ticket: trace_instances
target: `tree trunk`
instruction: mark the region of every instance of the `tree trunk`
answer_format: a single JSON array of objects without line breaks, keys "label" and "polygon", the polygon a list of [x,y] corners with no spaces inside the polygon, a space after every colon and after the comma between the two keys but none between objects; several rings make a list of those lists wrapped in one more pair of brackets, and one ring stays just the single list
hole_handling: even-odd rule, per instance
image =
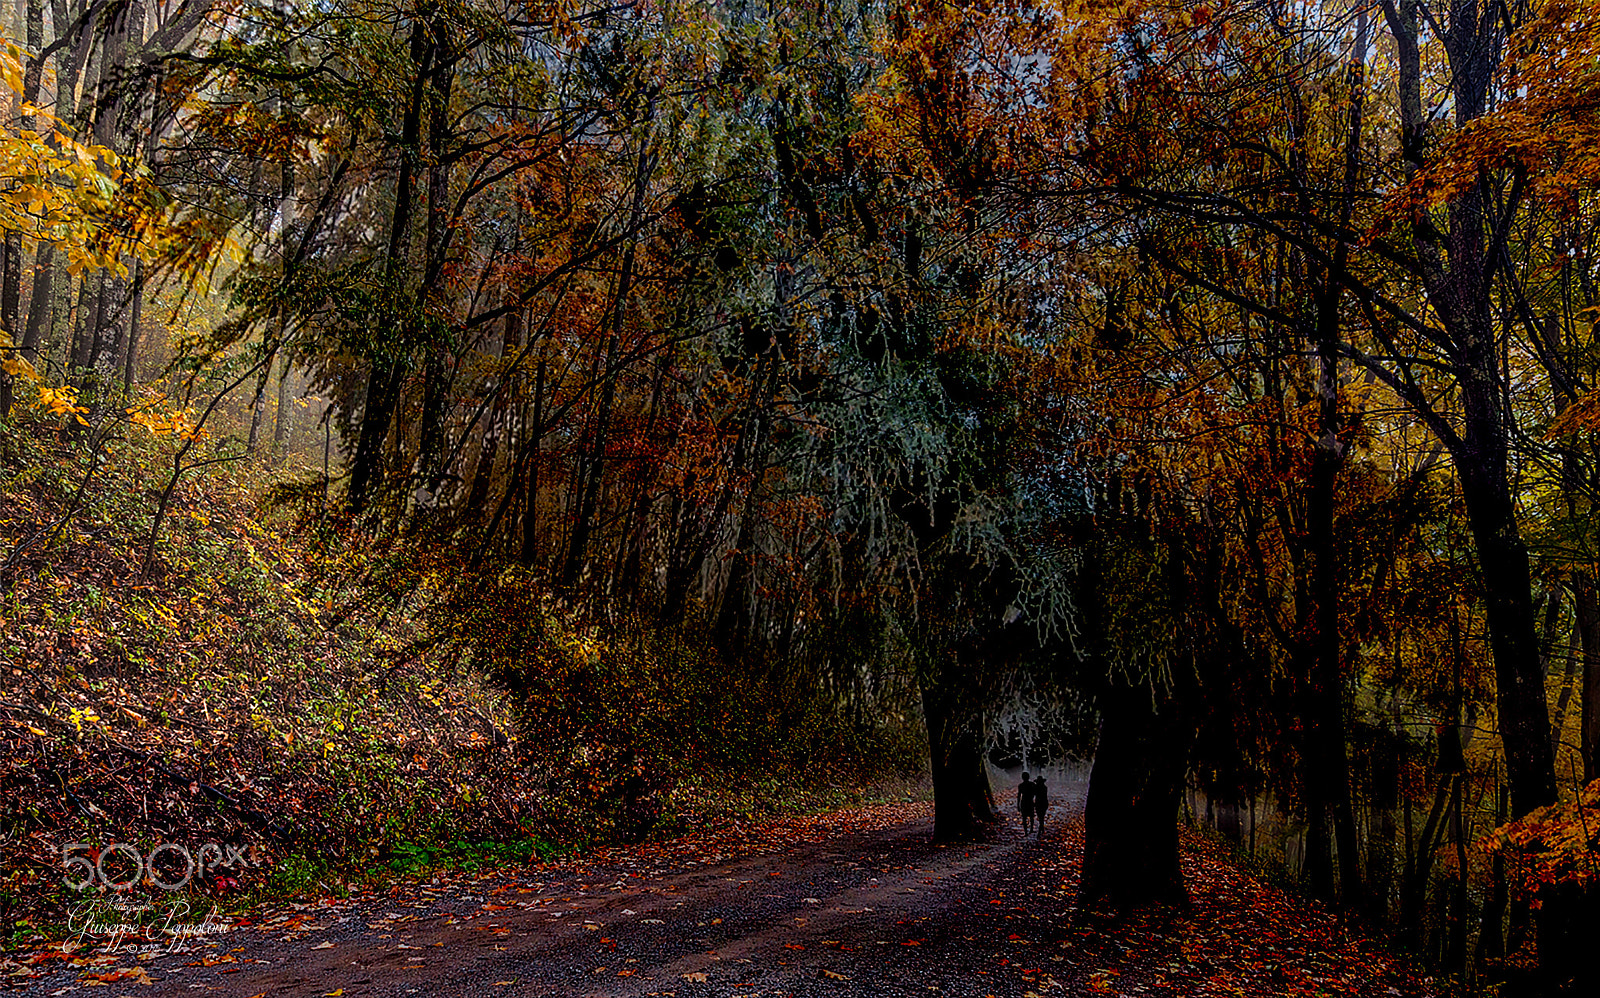
[{"label": "tree trunk", "polygon": [[[1496,677],[1496,699],[1514,819],[1555,801],[1556,792],[1527,550],[1520,535],[1507,474],[1509,437],[1488,285],[1503,254],[1489,251],[1485,237],[1492,211],[1488,194],[1481,183],[1453,198],[1448,207],[1448,232],[1419,227],[1413,239],[1419,277],[1428,285],[1430,302],[1448,335],[1450,359],[1457,373],[1462,405],[1462,433],[1450,446],[1458,472],[1483,581],[1486,617]],[[1455,8],[1445,42],[1451,59],[1453,110],[1459,126],[1481,116],[1506,27],[1496,18],[1478,18],[1471,8]],[[1418,4],[1413,0],[1383,0],[1385,14],[1396,41],[1402,145],[1410,170],[1421,166],[1425,158],[1423,143],[1429,118],[1421,103]],[[1495,211],[1512,211],[1515,205],[1494,206]]]},{"label": "tree trunk", "polygon": [[[1497,440],[1483,440],[1484,424],[1499,417],[1475,414],[1468,393],[1468,451],[1456,459],[1480,567],[1490,641],[1495,666],[1500,734],[1504,745],[1513,818],[1554,802],[1556,793],[1544,684],[1531,591],[1531,575],[1527,551],[1520,536],[1506,476],[1503,432]],[[1497,398],[1481,400],[1483,405],[1498,405]]]},{"label": "tree trunk", "polygon": [[1597,601],[1596,587],[1593,574],[1585,571],[1576,573],[1574,588],[1575,608],[1582,654],[1581,732],[1580,743],[1585,783],[1600,778],[1600,605]]},{"label": "tree trunk", "polygon": [[963,841],[983,837],[1000,819],[984,758],[984,740],[981,720],[965,701],[963,691],[942,680],[927,680],[922,685],[922,700],[927,729],[934,800],[934,838],[940,842]]},{"label": "tree trunk", "polygon": [[135,262],[131,292],[132,297],[129,308],[129,322],[126,349],[123,359],[123,377],[125,388],[131,390],[138,372],[138,350],[140,342],[140,324],[142,320],[142,308],[145,276],[142,260]]},{"label": "tree trunk", "polygon": [[25,354],[31,362],[37,359],[41,340],[55,303],[54,287],[55,269],[54,263],[55,251],[54,246],[47,244],[40,247],[35,264],[35,270],[26,326],[23,336],[22,345]]},{"label": "tree trunk", "polygon": [[[96,276],[86,272],[79,282],[78,301],[72,315],[72,339],[68,352],[68,365],[74,375],[78,375],[87,365],[87,357],[89,352],[90,324],[92,320],[92,288]],[[67,296],[70,302],[71,290],[69,285]]]},{"label": "tree trunk", "polygon": [[498,457],[499,445],[511,411],[511,396],[507,388],[511,373],[506,367],[506,362],[520,350],[520,309],[507,314],[504,322],[499,353],[500,369],[497,376],[496,393],[479,448],[479,452],[465,507],[467,514],[482,507],[486,501]]},{"label": "tree trunk", "polygon": [[363,512],[372,490],[382,478],[383,446],[389,432],[392,412],[404,375],[403,368],[393,360],[379,358],[374,360],[369,376],[355,450],[351,459],[348,495],[351,511],[356,514]]},{"label": "tree trunk", "polygon": [[253,458],[258,451],[261,427],[264,415],[266,392],[272,370],[275,365],[276,356],[275,352],[269,355],[256,384],[251,403],[251,418],[247,441],[246,452]]},{"label": "tree trunk", "polygon": [[[20,277],[22,254],[21,233],[15,231],[5,234],[4,245],[5,253],[0,259],[0,327],[4,328],[14,349],[20,337],[19,327]],[[0,372],[0,419],[8,416],[12,403],[13,389],[11,376]]]},{"label": "tree trunk", "polygon": [[[431,70],[434,52],[425,24],[419,19],[415,20],[407,43],[414,75],[399,138],[400,158],[385,267],[385,279],[392,285],[397,285],[408,261],[412,224],[415,178],[419,150],[424,93]],[[384,449],[405,371],[406,357],[397,349],[393,355],[377,355],[372,358],[356,446],[350,462],[350,479],[347,496],[351,511],[359,515],[366,507],[372,489],[380,483],[384,472]],[[411,343],[414,331],[408,322],[399,339],[402,344]]]},{"label": "tree trunk", "polygon": [[[619,563],[616,570],[617,590],[622,593],[635,594],[640,593],[645,552],[648,542],[651,512],[656,496],[655,488],[660,470],[658,463],[652,462],[636,476],[635,486],[637,495],[632,520],[621,547]],[[654,443],[660,410],[660,398],[669,363],[664,355],[658,361],[647,408],[648,413],[643,435],[644,440]],[[671,445],[661,448],[660,453],[668,452]]]},{"label": "tree trunk", "polygon": [[[1480,927],[1476,958],[1479,968],[1490,972],[1492,979],[1496,979],[1505,956],[1504,921],[1508,903],[1508,888],[1503,850],[1496,850],[1491,859],[1489,895],[1485,902]],[[1506,822],[1509,802],[1505,787],[1502,783],[1496,787],[1496,825]]]},{"label": "tree trunk", "polygon": [[[4,254],[0,258],[0,325],[5,331],[13,348],[21,347],[25,357],[31,361],[33,344],[21,329],[20,312],[21,275],[24,257],[21,232],[14,231],[4,234]],[[26,0],[23,9],[26,42],[31,56],[26,62],[21,103],[37,103],[43,62],[37,54],[43,46],[43,10],[40,0]],[[14,389],[11,376],[0,372],[0,419],[8,416],[12,406]],[[23,115],[17,120],[21,130],[36,129],[35,115]]]},{"label": "tree trunk", "polygon": [[[1308,508],[1313,556],[1311,586],[1314,602],[1315,636],[1310,685],[1315,698],[1309,714],[1312,757],[1320,786],[1317,793],[1326,813],[1319,816],[1324,835],[1331,819],[1337,853],[1339,897],[1347,905],[1360,905],[1363,891],[1358,842],[1350,791],[1342,649],[1339,629],[1341,590],[1335,515],[1336,484],[1345,461],[1345,446],[1340,437],[1343,422],[1338,405],[1338,344],[1340,339],[1342,287],[1331,273],[1317,301],[1316,346],[1318,360],[1319,436],[1314,452]],[[1349,225],[1360,167],[1364,75],[1356,75],[1352,83],[1341,225]],[[1365,10],[1358,13],[1354,57],[1357,66],[1365,64],[1368,24]],[[1348,261],[1349,243],[1340,240],[1334,251],[1334,271],[1341,271]]]},{"label": "tree trunk", "polygon": [[290,443],[293,367],[287,350],[280,349],[281,359],[277,390],[277,408],[274,425],[272,455],[274,464],[280,465],[286,460]]},{"label": "tree trunk", "polygon": [[105,334],[109,318],[112,314],[111,299],[115,277],[102,271],[97,276],[92,307],[92,315],[88,333],[84,366],[88,369],[94,384],[99,384],[107,347]]},{"label": "tree trunk", "polygon": [[527,428],[528,438],[523,445],[530,463],[528,492],[526,496],[518,561],[525,567],[532,567],[537,553],[538,505],[540,494],[540,476],[542,464],[540,450],[544,433],[547,357],[542,354],[535,375],[536,380],[531,421]]},{"label": "tree trunk", "polygon": [[1397,714],[1398,704],[1391,700],[1391,710],[1397,712],[1391,726],[1378,729],[1378,737],[1374,745],[1370,774],[1371,798],[1371,816],[1368,835],[1366,892],[1367,916],[1372,925],[1387,924],[1395,868],[1397,827],[1395,817],[1399,805],[1402,750],[1400,743],[1402,736]]},{"label": "tree trunk", "polygon": [[1185,904],[1187,899],[1179,863],[1178,816],[1189,748],[1187,729],[1172,698],[1148,689],[1113,685],[1100,697],[1101,728],[1087,795],[1084,861],[1079,903],[1125,909],[1147,903]]},{"label": "tree trunk", "polygon": [[[424,245],[425,266],[416,299],[418,312],[426,312],[435,284],[443,272],[451,214],[450,209],[451,155],[448,147],[451,135],[449,108],[454,79],[450,44],[444,19],[437,19],[432,27],[438,67],[433,71],[429,97],[429,163],[426,187],[427,209]],[[415,473],[416,481],[437,497],[440,492],[442,476],[453,469],[439,467],[444,450],[444,415],[455,368],[446,371],[447,343],[436,341],[428,343]]]}]

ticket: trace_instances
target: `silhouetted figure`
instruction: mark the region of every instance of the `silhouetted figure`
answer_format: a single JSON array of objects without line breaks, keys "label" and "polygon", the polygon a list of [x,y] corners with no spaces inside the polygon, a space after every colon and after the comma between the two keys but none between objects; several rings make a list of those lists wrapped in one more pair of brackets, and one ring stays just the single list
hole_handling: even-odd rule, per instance
[{"label": "silhouetted figure", "polygon": [[1034,802],[1036,835],[1042,836],[1043,823],[1049,804],[1048,794],[1044,778],[1040,776],[1034,782]]},{"label": "silhouetted figure", "polygon": [[1036,808],[1037,792],[1035,784],[1030,781],[1029,774],[1024,772],[1018,790],[1018,806],[1022,816],[1025,834],[1032,830]]}]

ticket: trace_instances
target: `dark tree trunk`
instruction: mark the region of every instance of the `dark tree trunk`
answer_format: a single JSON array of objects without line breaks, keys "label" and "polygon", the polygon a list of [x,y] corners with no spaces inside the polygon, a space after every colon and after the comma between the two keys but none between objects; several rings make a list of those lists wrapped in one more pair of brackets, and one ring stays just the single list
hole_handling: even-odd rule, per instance
[{"label": "dark tree trunk", "polygon": [[47,244],[40,247],[36,261],[35,270],[26,326],[23,336],[22,346],[26,356],[32,361],[37,358],[43,331],[49,320],[54,303],[55,251],[52,245]]},{"label": "dark tree trunk", "polygon": [[1402,751],[1399,743],[1402,736],[1397,719],[1392,727],[1382,728],[1374,748],[1370,776],[1371,796],[1371,814],[1368,837],[1366,903],[1368,920],[1375,925],[1382,925],[1388,922],[1390,897],[1394,878],[1397,827],[1395,817],[1399,802],[1399,785]]},{"label": "dark tree trunk", "polygon": [[[428,144],[431,152],[426,188],[427,208],[424,275],[417,296],[418,311],[425,311],[435,285],[442,273],[449,230],[451,168],[449,111],[455,73],[449,69],[451,50],[443,19],[434,22],[433,30],[439,68],[433,73],[430,96]],[[447,343],[433,341],[428,347],[416,469],[421,484],[437,496],[440,477],[452,469],[438,467],[444,448],[443,418],[454,373],[447,377],[445,366]]]},{"label": "dark tree trunk", "polygon": [[[20,299],[23,250],[21,232],[14,231],[6,234],[4,240],[4,253],[0,260],[0,320],[12,348],[21,347],[25,358],[31,362],[37,337],[31,338],[20,329]],[[43,61],[38,54],[43,45],[43,10],[40,0],[28,0],[24,5],[25,37],[31,55],[25,65],[22,104],[37,104]],[[0,418],[8,417],[13,401],[13,383],[10,375],[0,372]],[[35,115],[23,115],[18,122],[21,130],[33,130],[37,127]],[[42,257],[44,250],[42,246],[38,253]]]},{"label": "dark tree trunk", "polygon": [[277,390],[277,409],[275,415],[273,439],[273,464],[281,465],[288,456],[293,417],[292,402],[292,380],[294,375],[292,362],[287,350],[282,350]]},{"label": "dark tree trunk", "polygon": [[1111,687],[1100,698],[1101,730],[1089,784],[1085,818],[1085,846],[1080,903],[1124,909],[1147,903],[1185,904],[1187,899],[1179,863],[1178,818],[1190,741],[1186,724],[1172,699],[1146,688]]},{"label": "dark tree trunk", "polygon": [[547,358],[542,354],[536,371],[532,418],[528,425],[528,438],[523,445],[530,465],[528,489],[525,500],[521,542],[518,555],[519,563],[525,567],[533,567],[538,547],[538,507],[540,491],[541,456],[540,452],[544,431]]},{"label": "dark tree trunk", "polygon": [[[614,332],[608,342],[604,363],[604,379],[592,435],[592,449],[587,462],[587,473],[576,493],[576,514],[561,579],[562,585],[567,588],[574,587],[579,581],[588,558],[589,539],[599,510],[599,502],[606,462],[606,455],[616,384],[620,373],[615,369],[619,346],[618,335]],[[628,271],[625,263],[624,274]]]},{"label": "dark tree trunk", "polygon": [[[652,461],[637,475],[635,487],[637,496],[632,517],[632,524],[621,546],[621,560],[616,569],[617,589],[623,593],[638,593],[641,589],[644,555],[648,541],[651,511],[655,500],[659,466]],[[642,439],[655,442],[662,388],[669,365],[666,357],[662,357],[657,363],[647,410],[648,416]],[[666,453],[670,448],[663,447],[660,452]]]},{"label": "dark tree trunk", "polygon": [[512,310],[504,319],[499,354],[501,364],[495,388],[496,393],[482,439],[465,508],[467,515],[483,506],[487,499],[490,485],[496,465],[501,438],[506,429],[512,404],[511,394],[506,387],[511,374],[505,367],[507,361],[521,349],[521,310]]},{"label": "dark tree trunk", "polygon": [[382,478],[383,446],[390,427],[392,412],[403,377],[403,370],[394,361],[376,360],[370,373],[356,447],[351,463],[351,476],[348,495],[352,512],[359,514],[364,510],[372,489]]},{"label": "dark tree trunk", "polygon": [[[415,178],[419,158],[424,94],[432,68],[434,52],[426,25],[419,19],[413,22],[408,44],[414,75],[399,138],[399,161],[385,270],[385,279],[397,287],[408,261],[412,224]],[[403,346],[391,356],[378,355],[372,359],[356,447],[351,460],[348,499],[351,510],[358,515],[365,509],[371,490],[382,481],[385,447],[407,364]],[[415,330],[407,319],[400,339],[401,345],[413,342]]]},{"label": "dark tree trunk", "polygon": [[273,367],[275,366],[276,352],[270,353],[258,379],[252,396],[250,425],[247,439],[246,452],[253,457],[257,453],[260,436],[260,431],[264,415],[266,393]]},{"label": "dark tree trunk", "polygon": [[134,267],[126,348],[123,358],[123,384],[131,390],[138,372],[138,352],[140,341],[140,324],[142,320],[142,305],[145,277],[142,261],[136,261]]},{"label": "dark tree trunk", "polygon": [[1406,866],[1401,883],[1399,929],[1398,939],[1402,947],[1415,951],[1423,945],[1424,917],[1428,886],[1435,852],[1444,830],[1442,821],[1452,782],[1458,777],[1454,774],[1443,774],[1436,789],[1435,797],[1420,836],[1413,848],[1409,848]]},{"label": "dark tree trunk", "polygon": [[[5,252],[0,259],[0,327],[3,327],[14,350],[20,338],[19,327],[20,278],[22,255],[21,232],[6,233],[4,244]],[[13,392],[11,376],[0,372],[0,418],[9,415]]]},{"label": "dark tree trunk", "polygon": [[[68,353],[68,365],[76,376],[86,365],[89,343],[91,314],[92,290],[95,275],[85,273],[79,283],[78,301],[72,316],[72,338]],[[71,290],[69,285],[67,297],[70,303]]]},{"label": "dark tree trunk", "polygon": [[[1506,876],[1504,851],[1495,851],[1490,866],[1490,891],[1482,913],[1476,959],[1479,968],[1491,970],[1491,979],[1496,979],[1505,956],[1504,921],[1508,903],[1508,886]],[[1502,784],[1496,787],[1496,825],[1506,822],[1509,803],[1506,787]]]},{"label": "dark tree trunk", "polygon": [[[1473,418],[1474,408],[1469,401],[1467,451],[1456,458],[1485,590],[1486,617],[1495,667],[1500,734],[1504,745],[1513,818],[1556,801],[1556,789],[1542,666],[1531,594],[1531,574],[1527,551],[1520,536],[1506,476],[1503,432],[1494,440],[1474,439],[1473,425],[1493,421],[1499,429],[1497,416]],[[1498,406],[1498,397],[1480,404]]]},{"label": "dark tree trunk", "polygon": [[[1344,464],[1343,422],[1338,405],[1338,344],[1340,339],[1342,287],[1330,275],[1317,275],[1326,284],[1317,299],[1315,343],[1318,358],[1319,436],[1314,452],[1308,501],[1309,539],[1313,559],[1310,583],[1313,599],[1314,634],[1308,684],[1311,700],[1304,712],[1308,733],[1308,797],[1318,804],[1312,817],[1312,832],[1324,840],[1320,858],[1326,863],[1329,824],[1337,850],[1338,896],[1347,905],[1360,905],[1363,890],[1358,841],[1350,792],[1341,636],[1339,630],[1341,593],[1335,509],[1337,483]],[[1352,87],[1341,225],[1349,225],[1360,168],[1359,154],[1362,125],[1363,96],[1359,77]],[[1355,58],[1364,63],[1367,44],[1367,19],[1364,11],[1358,16]],[[1334,251],[1334,271],[1341,271],[1348,261],[1349,243],[1340,240]],[[1332,887],[1330,871],[1324,869],[1323,895]]]},{"label": "dark tree trunk", "polygon": [[984,758],[984,736],[981,720],[966,702],[960,689],[952,689],[948,682],[929,681],[922,684],[922,698],[927,728],[934,799],[934,838],[940,842],[961,841],[984,837],[1000,819]]},{"label": "dark tree trunk", "polygon": [[1586,890],[1580,885],[1568,883],[1546,888],[1541,893],[1542,906],[1537,914],[1539,966],[1542,979],[1534,986],[1542,990],[1533,993],[1552,994],[1570,998],[1593,995],[1596,978],[1593,950],[1596,938],[1600,938],[1600,892],[1591,886]]},{"label": "dark tree trunk", "polygon": [[1600,778],[1600,604],[1597,600],[1595,581],[1589,572],[1579,572],[1575,580],[1575,608],[1582,656],[1581,731],[1581,753],[1583,760],[1583,779],[1587,782]]},{"label": "dark tree trunk", "polygon": [[[1448,444],[1457,467],[1484,586],[1486,617],[1496,677],[1497,707],[1514,819],[1553,802],[1557,797],[1527,551],[1520,534],[1506,471],[1510,436],[1490,304],[1490,283],[1505,254],[1490,251],[1486,232],[1496,212],[1510,212],[1523,191],[1520,182],[1508,195],[1511,205],[1491,205],[1487,189],[1480,183],[1450,201],[1448,232],[1420,228],[1414,238],[1419,276],[1430,286],[1429,299],[1449,337],[1449,358],[1457,373],[1462,405],[1462,433]],[[1456,6],[1445,41],[1450,54],[1456,123],[1463,126],[1481,115],[1500,51],[1505,25],[1498,18],[1479,18],[1472,7]],[[1412,0],[1384,0],[1384,12],[1397,43],[1402,144],[1410,170],[1422,166],[1426,155],[1422,140],[1430,119],[1421,102],[1418,5]]]}]

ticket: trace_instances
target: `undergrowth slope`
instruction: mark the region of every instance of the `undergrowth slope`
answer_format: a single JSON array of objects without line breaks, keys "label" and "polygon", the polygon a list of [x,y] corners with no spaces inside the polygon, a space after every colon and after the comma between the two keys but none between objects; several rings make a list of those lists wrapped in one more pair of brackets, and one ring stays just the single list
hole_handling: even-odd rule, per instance
[{"label": "undergrowth slope", "polygon": [[[144,559],[154,511],[168,471],[159,441],[115,441],[94,461],[40,429],[0,428],[0,783],[8,805],[0,822],[0,916],[20,941],[63,913],[73,898],[63,873],[64,848],[77,842],[113,883],[139,878],[120,842],[147,854],[162,842],[185,845],[192,856],[211,843],[227,862],[207,864],[184,889],[217,897],[339,892],[347,884],[431,867],[471,865],[674,833],[739,817],[844,803],[907,777],[920,753],[913,709],[882,714],[862,731],[799,679],[746,668],[747,683],[731,683],[715,651],[685,632],[651,627],[614,608],[571,608],[526,574],[470,578],[444,546],[368,536],[320,506],[320,483],[276,491],[301,498],[292,508],[261,502],[275,484],[306,478],[311,468],[267,473],[229,464],[178,480],[148,570]],[[185,879],[181,853],[166,849],[153,874],[167,884]]]}]

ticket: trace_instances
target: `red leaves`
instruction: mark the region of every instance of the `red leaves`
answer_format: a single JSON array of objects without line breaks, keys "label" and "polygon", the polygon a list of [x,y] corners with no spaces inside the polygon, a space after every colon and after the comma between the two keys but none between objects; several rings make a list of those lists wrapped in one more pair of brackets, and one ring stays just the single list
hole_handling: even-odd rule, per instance
[{"label": "red leaves", "polygon": [[[1124,915],[1115,922],[1079,927],[1061,942],[1061,955],[1092,969],[1084,985],[1088,994],[1156,993],[1178,995],[1207,994],[1286,998],[1334,995],[1432,995],[1431,987],[1396,956],[1387,955],[1371,941],[1351,934],[1336,917],[1319,906],[1258,881],[1238,868],[1217,844],[1186,835],[1182,863],[1191,905],[1184,913],[1157,907]],[[1081,856],[1081,828],[1068,831],[1066,847],[1050,864],[1060,870],[1063,895],[1076,890]],[[1047,868],[1041,880],[1051,882]]]}]

